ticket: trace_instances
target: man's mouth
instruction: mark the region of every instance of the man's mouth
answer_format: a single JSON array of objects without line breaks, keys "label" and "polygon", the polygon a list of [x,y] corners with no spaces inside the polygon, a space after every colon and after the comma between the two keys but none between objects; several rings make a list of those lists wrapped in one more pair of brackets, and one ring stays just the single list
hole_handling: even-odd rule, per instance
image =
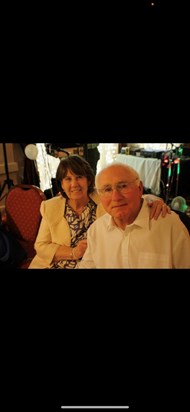
[{"label": "man's mouth", "polygon": [[124,204],[120,204],[112,206],[112,210],[114,208],[118,208],[129,205],[126,203]]}]

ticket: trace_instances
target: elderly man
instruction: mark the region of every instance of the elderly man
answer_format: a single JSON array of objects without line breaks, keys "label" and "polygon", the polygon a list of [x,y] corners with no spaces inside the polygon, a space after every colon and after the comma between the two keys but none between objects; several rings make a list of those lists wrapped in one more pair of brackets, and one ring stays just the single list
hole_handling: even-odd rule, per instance
[{"label": "elderly man", "polygon": [[149,209],[146,203],[142,197],[143,191],[143,185],[137,172],[132,168],[127,165],[115,163],[103,169],[96,177],[96,184],[97,190],[106,213],[92,224],[88,231],[87,240],[87,249],[81,261],[78,265],[78,268],[190,268],[190,237],[188,231],[176,213],[172,212],[163,219],[160,217],[156,220],[150,220],[149,215]]}]

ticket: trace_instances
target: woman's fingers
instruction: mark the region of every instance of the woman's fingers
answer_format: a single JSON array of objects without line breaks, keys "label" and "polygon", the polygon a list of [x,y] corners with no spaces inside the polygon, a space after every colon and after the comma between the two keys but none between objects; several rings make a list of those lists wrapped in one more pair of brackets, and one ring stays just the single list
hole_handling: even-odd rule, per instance
[{"label": "woman's fingers", "polygon": [[152,202],[148,202],[150,207],[150,219],[154,218],[156,221],[160,215],[163,217],[165,217],[167,213],[171,213],[171,210],[169,206],[165,203],[159,200],[156,200]]},{"label": "woman's fingers", "polygon": [[165,217],[167,213],[171,214],[171,210],[169,206],[168,205],[164,203],[162,206],[162,217]]}]

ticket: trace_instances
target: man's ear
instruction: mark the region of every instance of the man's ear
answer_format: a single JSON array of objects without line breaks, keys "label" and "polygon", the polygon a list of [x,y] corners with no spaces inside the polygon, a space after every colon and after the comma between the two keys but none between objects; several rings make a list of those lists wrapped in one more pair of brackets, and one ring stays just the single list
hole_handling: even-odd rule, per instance
[{"label": "man's ear", "polygon": [[144,187],[142,181],[140,181],[139,186],[139,191],[141,197],[143,195],[143,191]]}]

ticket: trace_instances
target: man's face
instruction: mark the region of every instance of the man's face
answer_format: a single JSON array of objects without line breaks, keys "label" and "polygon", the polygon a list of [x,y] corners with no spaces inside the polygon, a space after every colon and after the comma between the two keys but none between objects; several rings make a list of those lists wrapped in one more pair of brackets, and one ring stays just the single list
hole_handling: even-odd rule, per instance
[{"label": "man's face", "polygon": [[[141,205],[141,199],[143,192],[143,187],[142,183],[135,179],[133,175],[123,166],[117,165],[119,166],[111,166],[107,169],[101,173],[97,181],[97,189],[107,189],[99,195],[104,208],[113,218],[126,220],[130,224],[136,217],[140,209]],[[124,190],[119,190],[120,187],[124,187]],[[125,188],[125,184],[128,184],[129,183],[126,190]],[[110,188],[114,188],[114,190],[109,190]]]}]

